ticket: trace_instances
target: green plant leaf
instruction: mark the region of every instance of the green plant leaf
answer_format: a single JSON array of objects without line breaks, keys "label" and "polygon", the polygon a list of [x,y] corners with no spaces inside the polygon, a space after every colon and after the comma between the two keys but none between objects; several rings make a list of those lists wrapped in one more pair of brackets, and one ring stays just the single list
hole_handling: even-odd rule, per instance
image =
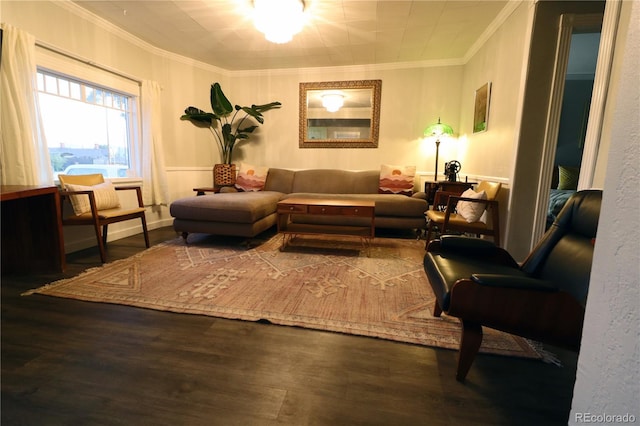
[{"label": "green plant leaf", "polygon": [[259,126],[255,125],[254,125],[241,129],[239,129],[238,132],[239,134],[244,133],[251,133]]},{"label": "green plant leaf", "polygon": [[271,102],[271,103],[260,105],[252,105],[252,109],[256,111],[261,113],[273,109],[280,108],[281,104],[280,102]]},{"label": "green plant leaf", "polygon": [[206,112],[194,107],[189,107],[185,110],[185,114],[180,117],[181,120],[189,120],[195,125],[199,127],[206,127],[213,126],[213,122],[219,119],[214,114]]},{"label": "green plant leaf", "polygon": [[212,109],[214,113],[221,117],[230,114],[234,110],[229,100],[227,99],[222,90],[219,83],[215,82],[211,87],[210,98]]}]

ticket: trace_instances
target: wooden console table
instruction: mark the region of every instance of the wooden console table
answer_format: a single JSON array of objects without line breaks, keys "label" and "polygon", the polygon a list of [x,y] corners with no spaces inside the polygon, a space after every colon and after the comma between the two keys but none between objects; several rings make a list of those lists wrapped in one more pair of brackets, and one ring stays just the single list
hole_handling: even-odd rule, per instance
[{"label": "wooden console table", "polygon": [[466,190],[471,188],[478,183],[476,182],[470,182],[448,181],[426,181],[424,191],[427,195],[427,200],[429,205],[433,205],[434,200],[436,191],[440,190],[447,192],[452,192],[460,194]]},{"label": "wooden console table", "polygon": [[[278,232],[283,234],[283,241],[282,248],[286,247],[291,237],[298,234],[327,234],[360,237],[368,249],[375,234],[375,201],[334,199],[318,199],[293,197],[277,202],[277,216]],[[367,226],[337,225],[301,223],[291,222],[291,215],[304,215],[351,217],[359,217],[367,220]]]},{"label": "wooden console table", "polygon": [[1,249],[2,273],[35,270],[46,270],[65,271],[66,263],[60,206],[60,200],[59,189],[55,186],[41,186],[1,185]]}]

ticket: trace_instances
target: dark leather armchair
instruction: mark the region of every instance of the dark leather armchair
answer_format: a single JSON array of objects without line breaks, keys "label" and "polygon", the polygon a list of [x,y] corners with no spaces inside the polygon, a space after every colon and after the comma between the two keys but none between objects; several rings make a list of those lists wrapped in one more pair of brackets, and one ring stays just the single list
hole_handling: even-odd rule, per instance
[{"label": "dark leather armchair", "polygon": [[520,266],[505,250],[487,240],[455,236],[445,236],[429,244],[424,260],[424,268],[437,299],[434,309],[434,316],[440,316],[442,312],[459,318],[463,324],[456,379],[463,382],[482,342],[482,325],[535,340],[574,350],[579,349],[595,239],[599,216],[602,192],[597,190],[578,191],[566,204],[551,227]]}]

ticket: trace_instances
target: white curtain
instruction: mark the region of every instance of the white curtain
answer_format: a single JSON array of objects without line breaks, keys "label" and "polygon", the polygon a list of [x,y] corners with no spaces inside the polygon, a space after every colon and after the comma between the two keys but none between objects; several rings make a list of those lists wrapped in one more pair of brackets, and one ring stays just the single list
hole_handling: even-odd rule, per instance
[{"label": "white curtain", "polygon": [[142,136],[142,156],[143,200],[145,205],[167,205],[168,195],[168,188],[163,149],[161,122],[161,87],[156,81],[142,81],[141,94]]},{"label": "white curtain", "polygon": [[2,62],[0,66],[0,173],[1,183],[7,185],[53,185],[53,176],[46,139],[44,135],[38,102],[37,83],[37,69],[35,57],[35,37],[6,23],[3,27]]}]

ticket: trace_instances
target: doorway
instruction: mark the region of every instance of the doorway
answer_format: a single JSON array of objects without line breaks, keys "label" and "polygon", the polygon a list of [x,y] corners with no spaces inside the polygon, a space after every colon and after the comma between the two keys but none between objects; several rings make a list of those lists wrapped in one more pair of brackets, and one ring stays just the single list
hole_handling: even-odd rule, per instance
[{"label": "doorway", "polygon": [[[590,187],[599,143],[599,134],[602,116],[598,116],[594,119],[592,108],[597,78],[601,80],[604,76],[598,76],[598,61],[602,61],[600,49],[600,41],[603,18],[603,14],[562,14],[561,18],[550,103],[546,127],[532,241],[537,241],[541,238],[548,226],[554,212],[557,213],[570,194],[559,195],[552,192],[552,188],[558,189],[556,175],[559,181],[559,165],[566,166],[563,170],[568,174],[574,174],[573,190],[579,189],[583,174],[587,175]],[[570,100],[564,97],[579,88],[582,101],[577,107],[573,102],[567,106]],[[560,133],[568,127],[569,135]],[[584,54],[587,49],[591,51],[591,55]],[[577,113],[578,119],[569,116]],[[588,80],[580,82],[579,76]],[[591,131],[591,143],[587,143],[589,137]],[[558,164],[566,161],[570,164]],[[608,80],[608,69],[605,76]],[[592,76],[586,75],[592,71]]]}]

